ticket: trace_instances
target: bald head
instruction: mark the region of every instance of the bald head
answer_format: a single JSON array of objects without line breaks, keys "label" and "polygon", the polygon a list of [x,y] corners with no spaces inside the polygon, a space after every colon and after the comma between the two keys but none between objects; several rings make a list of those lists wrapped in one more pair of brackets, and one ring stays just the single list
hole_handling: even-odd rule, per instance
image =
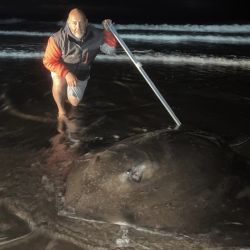
[{"label": "bald head", "polygon": [[68,20],[74,18],[83,18],[81,19],[85,20],[87,19],[85,13],[81,10],[77,8],[74,8],[76,9],[72,9],[69,13],[68,18]]},{"label": "bald head", "polygon": [[69,27],[73,35],[77,37],[78,38],[82,38],[84,35],[86,31],[86,26],[87,28],[88,21],[84,12],[79,9],[75,8],[76,9],[72,9],[69,13],[67,21]]}]

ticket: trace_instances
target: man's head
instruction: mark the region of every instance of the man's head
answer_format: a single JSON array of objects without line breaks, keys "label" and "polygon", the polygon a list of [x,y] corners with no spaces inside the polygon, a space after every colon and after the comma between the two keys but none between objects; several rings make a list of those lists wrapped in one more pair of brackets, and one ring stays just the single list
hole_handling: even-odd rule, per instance
[{"label": "man's head", "polygon": [[70,29],[70,30],[74,36],[78,38],[82,38],[84,35],[86,31],[86,26],[87,28],[88,21],[85,15],[81,10],[77,9],[72,9],[69,13],[67,21],[68,25]]}]

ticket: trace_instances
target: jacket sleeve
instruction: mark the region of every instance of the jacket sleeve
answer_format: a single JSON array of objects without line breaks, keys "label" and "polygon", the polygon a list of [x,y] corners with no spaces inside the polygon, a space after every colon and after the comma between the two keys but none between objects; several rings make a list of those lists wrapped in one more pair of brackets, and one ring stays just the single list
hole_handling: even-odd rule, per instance
[{"label": "jacket sleeve", "polygon": [[69,71],[66,67],[61,61],[61,57],[62,53],[60,49],[57,45],[52,37],[50,37],[46,48],[44,56],[43,61],[44,66],[50,71],[54,72],[60,76],[64,78]]},{"label": "jacket sleeve", "polygon": [[113,34],[109,31],[105,30],[103,32],[104,39],[104,43],[103,43],[100,48],[103,53],[111,55],[115,55],[117,45],[117,41]]}]

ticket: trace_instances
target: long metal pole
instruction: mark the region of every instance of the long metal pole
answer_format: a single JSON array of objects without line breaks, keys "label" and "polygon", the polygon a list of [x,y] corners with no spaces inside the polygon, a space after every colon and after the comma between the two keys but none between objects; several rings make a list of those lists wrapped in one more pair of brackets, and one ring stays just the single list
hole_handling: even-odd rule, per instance
[{"label": "long metal pole", "polygon": [[158,90],[155,85],[149,77],[142,67],[141,63],[136,60],[132,53],[124,42],[119,36],[117,32],[112,23],[109,24],[109,29],[113,34],[116,38],[117,40],[123,48],[131,60],[135,65],[139,71],[142,75],[149,85],[161,102],[175,122],[177,126],[177,127],[181,126],[181,123],[171,108]]}]

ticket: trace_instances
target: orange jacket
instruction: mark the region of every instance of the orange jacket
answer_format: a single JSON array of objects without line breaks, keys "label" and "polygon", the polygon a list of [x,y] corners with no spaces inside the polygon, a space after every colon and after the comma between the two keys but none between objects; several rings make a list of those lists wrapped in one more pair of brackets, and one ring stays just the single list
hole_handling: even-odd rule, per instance
[{"label": "orange jacket", "polygon": [[62,61],[61,58],[62,52],[60,48],[58,48],[57,44],[56,44],[54,39],[51,37],[50,37],[46,48],[44,56],[43,61],[44,66],[50,71],[54,72],[58,75],[65,77],[66,75],[69,71]]},{"label": "orange jacket", "polygon": [[[85,68],[85,78],[89,73],[90,67],[100,49],[105,53],[109,55],[109,49],[114,51],[117,45],[117,41],[111,32],[104,30],[98,29],[91,25],[88,26],[86,34],[83,41],[75,38],[70,31],[67,25],[54,34],[48,39],[48,43],[45,52],[44,56],[43,61],[44,66],[50,71],[54,72],[60,76],[65,77],[69,71],[73,73],[77,71],[79,64],[83,65]],[[106,48],[102,50],[102,46]]]}]

